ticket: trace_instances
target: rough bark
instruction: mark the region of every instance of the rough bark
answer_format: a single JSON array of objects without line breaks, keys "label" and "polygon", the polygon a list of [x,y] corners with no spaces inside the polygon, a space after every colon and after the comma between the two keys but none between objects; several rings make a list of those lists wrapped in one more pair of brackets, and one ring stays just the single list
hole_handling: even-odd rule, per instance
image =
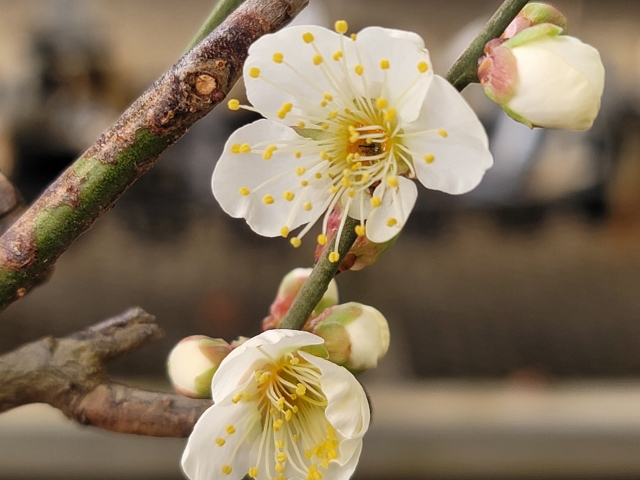
[{"label": "rough bark", "polygon": [[162,152],[181,137],[191,125],[201,118],[222,101],[240,75],[250,45],[262,35],[276,31],[290,21],[306,4],[308,0],[248,0],[226,19],[222,24],[200,43],[186,54],[160,78],[69,168],[53,183],[33,205],[0,239],[0,309],[23,296],[79,235],[88,229],[100,215],[112,207],[117,198],[140,176],[152,166]]},{"label": "rough bark", "polygon": [[21,347],[0,357],[0,412],[31,403],[46,403],[60,410],[69,418],[85,425],[91,425],[118,432],[153,436],[184,437],[189,435],[197,419],[212,403],[208,400],[194,400],[175,394],[145,391],[111,382],[106,371],[106,362],[161,338],[164,334],[153,317],[139,308],[133,308],[119,315],[64,338],[48,337]]}]

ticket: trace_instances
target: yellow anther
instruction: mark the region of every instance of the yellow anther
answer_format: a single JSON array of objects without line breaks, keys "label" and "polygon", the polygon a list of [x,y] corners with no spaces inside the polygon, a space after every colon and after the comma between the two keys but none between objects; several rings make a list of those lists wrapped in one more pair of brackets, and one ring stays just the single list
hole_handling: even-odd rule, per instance
[{"label": "yellow anther", "polygon": [[252,398],[250,394],[245,393],[243,397],[243,399],[246,403],[247,402],[251,401]]},{"label": "yellow anther", "polygon": [[277,147],[274,145],[269,145],[265,150],[265,151],[263,154],[263,158],[266,160],[268,160],[272,158],[273,152],[277,150]]},{"label": "yellow anther", "polygon": [[302,187],[304,187],[308,186],[308,181],[304,180],[303,179],[300,183]]},{"label": "yellow anther", "polygon": [[344,110],[345,114],[349,115],[353,113],[352,112],[348,107],[345,107]]},{"label": "yellow anther", "polygon": [[260,74],[260,69],[256,67],[251,67],[249,70],[249,76],[252,78],[258,78]]},{"label": "yellow anther", "polygon": [[306,388],[302,383],[298,383],[296,387],[296,394],[300,395],[304,395],[306,392]]},{"label": "yellow anther", "polygon": [[333,186],[329,189],[329,193],[332,194],[334,194],[338,192],[338,187],[334,186]]},{"label": "yellow anther", "polygon": [[277,412],[276,408],[272,407],[271,407],[269,411],[272,416],[276,414]]},{"label": "yellow anther", "polygon": [[322,107],[326,107],[327,106],[327,102],[326,100],[322,100],[320,103],[320,104]]},{"label": "yellow anther", "polygon": [[284,56],[281,52],[277,52],[273,54],[273,60],[274,62],[279,64],[283,63],[284,57]]},{"label": "yellow anther", "polygon": [[243,196],[246,196],[250,194],[251,193],[249,189],[247,187],[243,187],[239,189],[239,194]]},{"label": "yellow anther", "polygon": [[258,468],[256,467],[251,467],[248,472],[248,476],[252,477],[253,478],[257,478],[258,476]]},{"label": "yellow anther", "polygon": [[328,113],[327,117],[330,119],[334,119],[338,116],[339,112],[337,111],[332,111]]},{"label": "yellow anther", "polygon": [[297,158],[301,158],[301,154],[302,155],[300,151],[296,151],[295,150],[294,155]]},{"label": "yellow anther", "polygon": [[237,143],[231,146],[231,153],[235,154],[239,154],[240,153],[240,149],[241,145]]},{"label": "yellow anther", "polygon": [[[314,480],[321,480],[322,476],[321,472],[319,471],[318,471],[314,473]],[[326,457],[322,462],[322,464],[321,464],[324,469],[328,469],[329,464],[328,466],[329,461]]]},{"label": "yellow anther", "polygon": [[326,235],[321,233],[317,237],[317,243],[322,246],[326,245],[327,241],[327,239]]},{"label": "yellow anther", "polygon": [[317,179],[321,179],[322,177],[322,173],[318,172],[317,171],[314,175],[315,178]]},{"label": "yellow anther", "polygon": [[242,398],[243,395],[240,391],[239,393],[237,393],[232,397],[232,401],[234,404],[239,402]]},{"label": "yellow anther", "polygon": [[336,32],[341,34],[345,34],[348,30],[348,24],[346,21],[342,20],[338,20],[337,22],[336,20],[334,27]]},{"label": "yellow anther", "polygon": [[377,196],[373,196],[370,201],[371,206],[375,208],[380,206],[382,202],[380,198]]},{"label": "yellow anther", "polygon": [[314,41],[314,36],[309,32],[305,32],[302,36],[303,41],[308,44]]},{"label": "yellow anther", "polygon": [[296,357],[294,357],[290,359],[289,363],[292,365],[298,365],[300,360]]},{"label": "yellow anther", "polygon": [[[308,201],[305,201],[303,204],[303,208],[305,211],[309,211],[312,210],[313,207],[312,202]],[[291,363],[294,364],[292,359]]]},{"label": "yellow anther", "polygon": [[285,119],[286,116],[288,112],[286,110],[280,109],[277,114],[278,118],[281,119]]},{"label": "yellow anther", "polygon": [[312,455],[313,455],[311,450],[307,449],[309,450],[306,450],[304,454],[305,458],[310,459],[311,459]]},{"label": "yellow anther", "polygon": [[417,67],[420,73],[425,73],[429,68],[428,64],[424,61],[422,61],[417,64]]},{"label": "yellow anther", "polygon": [[297,237],[292,237],[294,238],[291,238],[290,242],[293,247],[296,248],[300,247],[302,243],[301,239]]},{"label": "yellow anther", "polygon": [[441,128],[437,130],[438,134],[439,135],[443,138],[447,138],[448,137],[448,133],[445,129]]},{"label": "yellow anther", "polygon": [[293,104],[290,102],[284,102],[281,107],[282,109],[287,111],[291,111]]},{"label": "yellow anther", "polygon": [[270,205],[274,203],[274,198],[270,195],[265,195],[263,198],[263,202],[268,205]]},{"label": "yellow anther", "polygon": [[331,179],[335,178],[335,174],[331,173],[332,172],[327,172],[326,176]]},{"label": "yellow anther", "polygon": [[363,74],[364,70],[364,66],[360,64],[359,64],[355,66],[354,70],[356,74],[360,76]]},{"label": "yellow anther", "polygon": [[330,93],[326,92],[323,94],[323,98],[328,101],[332,101],[333,100],[333,96]]},{"label": "yellow anther", "polygon": [[276,463],[275,466],[275,470],[279,473],[283,473],[284,469],[284,466],[280,463]]},{"label": "yellow anther", "polygon": [[232,99],[228,101],[228,107],[229,109],[234,111],[239,110],[240,106],[240,104],[238,100],[236,99]]},{"label": "yellow anther", "polygon": [[290,421],[293,415],[291,410],[287,410],[285,413],[285,419],[288,421]]},{"label": "yellow anther", "polygon": [[295,171],[297,176],[301,176],[306,172],[306,168],[303,166],[299,166],[298,168],[297,166]]},{"label": "yellow anther", "polygon": [[376,107],[380,110],[386,108],[388,105],[387,101],[385,98],[381,97],[376,100]]},{"label": "yellow anther", "polygon": [[328,257],[330,262],[332,263],[336,263],[340,258],[340,254],[337,252],[331,252]]},{"label": "yellow anther", "polygon": [[288,190],[286,191],[284,191],[283,194],[282,193],[284,199],[289,202],[293,200],[295,198],[295,194],[292,192]]},{"label": "yellow anther", "polygon": [[285,238],[289,235],[289,229],[287,226],[283,226],[280,231],[281,236]]},{"label": "yellow anther", "polygon": [[332,57],[334,61],[338,61],[342,58],[343,54],[343,52],[341,51],[336,51],[333,55]]},{"label": "yellow anther", "polygon": [[320,158],[324,160],[327,159],[327,155],[326,151],[320,151],[318,155]]},{"label": "yellow anther", "polygon": [[260,376],[258,382],[258,383],[263,384],[267,382],[269,378],[269,373],[267,372],[263,372]]},{"label": "yellow anther", "polygon": [[350,134],[349,141],[351,143],[357,143],[360,138],[359,134],[357,132],[351,135]]},{"label": "yellow anther", "polygon": [[325,123],[324,122],[321,126],[322,129],[326,131],[327,130],[329,129],[329,125]]},{"label": "yellow anther", "polygon": [[292,436],[294,442],[295,442],[299,441],[299,437],[300,438],[298,434],[294,434],[293,437]]},{"label": "yellow anther", "polygon": [[384,70],[389,69],[390,67],[390,65],[389,60],[385,59],[381,59],[379,64],[381,69]]},{"label": "yellow anther", "polygon": [[393,218],[394,217],[389,217],[386,222],[386,224],[388,227],[392,227],[396,225],[397,225],[398,222],[397,219]]},{"label": "yellow anther", "polygon": [[282,425],[285,422],[281,419],[278,419],[274,421],[273,424],[274,431],[278,432],[281,429]]},{"label": "yellow anther", "polygon": [[[290,398],[293,400],[296,400],[297,399],[297,395],[295,394],[290,394]],[[293,409],[295,414],[297,411],[297,406],[293,406],[295,407]]]},{"label": "yellow anther", "polygon": [[285,444],[284,440],[277,440],[275,443],[276,448],[282,449],[283,447],[284,449]]},{"label": "yellow anther", "polygon": [[236,428],[232,425],[228,425],[226,428],[226,432],[230,435],[234,434],[236,432]]},{"label": "yellow anther", "polygon": [[357,37],[355,33],[352,33],[350,36],[351,40],[356,41]]},{"label": "yellow anther", "polygon": [[351,167],[351,171],[355,172],[362,168],[362,166],[363,166],[361,162],[355,162]]},{"label": "yellow anther", "polygon": [[365,185],[366,184],[369,182],[370,178],[370,173],[368,172],[364,172],[362,175],[362,181]]},{"label": "yellow anther", "polygon": [[284,407],[285,401],[286,400],[282,397],[281,397],[276,401],[276,405],[278,409],[278,410],[282,411]]},{"label": "yellow anther", "polygon": [[393,176],[389,176],[388,178],[387,176],[387,185],[391,187],[397,187],[398,185],[398,180],[397,178]]},{"label": "yellow anther", "polygon": [[232,467],[229,465],[227,464],[222,467],[222,472],[227,475],[231,474],[232,470]]},{"label": "yellow anther", "polygon": [[298,123],[298,127],[300,128],[304,128],[306,125],[304,121],[299,121]]},{"label": "yellow anther", "polygon": [[215,439],[216,444],[221,447],[225,445],[226,441],[225,439],[219,437]]},{"label": "yellow anther", "polygon": [[252,151],[251,147],[248,143],[244,143],[240,145],[240,153],[249,153]]},{"label": "yellow anther", "polygon": [[384,115],[384,120],[388,122],[393,120],[396,116],[396,110],[393,108],[389,108]]},{"label": "yellow anther", "polygon": [[279,452],[276,457],[276,460],[281,463],[283,463],[287,460],[286,455],[285,453],[281,452]]},{"label": "yellow anther", "polygon": [[348,194],[350,198],[353,198],[355,195],[355,190],[351,189]]},{"label": "yellow anther", "polygon": [[355,232],[359,237],[365,236],[365,226],[363,225],[357,225],[355,228]]},{"label": "yellow anther", "polygon": [[[297,413],[299,411],[299,407],[296,405],[294,405],[292,411],[293,409],[293,413]],[[292,397],[293,399],[293,394]],[[296,397],[297,399],[297,396]]]},{"label": "yellow anther", "polygon": [[435,158],[435,156],[431,154],[427,154],[423,156],[425,162],[429,164],[434,162]]},{"label": "yellow anther", "polygon": [[319,65],[323,62],[323,58],[322,55],[318,54],[316,54],[315,56],[314,54],[313,61],[314,65],[318,66]]},{"label": "yellow anther", "polygon": [[351,186],[350,179],[347,177],[343,176],[341,180],[341,183],[343,187],[349,187]]}]

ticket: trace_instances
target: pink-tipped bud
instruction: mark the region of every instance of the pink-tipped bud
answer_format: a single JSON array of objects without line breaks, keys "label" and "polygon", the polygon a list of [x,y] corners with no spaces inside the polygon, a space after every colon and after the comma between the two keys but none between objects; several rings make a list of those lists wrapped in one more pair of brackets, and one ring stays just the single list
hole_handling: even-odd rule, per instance
[{"label": "pink-tipped bud", "polygon": [[[351,248],[342,261],[338,272],[343,272],[349,270],[358,271],[376,262],[379,256],[387,250],[396,240],[398,236],[394,237],[388,241],[383,243],[375,243],[369,240],[366,235],[359,235]],[[339,227],[341,219],[341,209],[337,206],[330,214],[327,224],[327,240],[326,244],[317,246],[315,252],[315,258],[316,262],[320,258],[331,241],[335,236]]]},{"label": "pink-tipped bud", "polygon": [[508,40],[498,39],[490,41],[485,48],[485,53],[479,62],[478,75],[488,97],[501,106],[509,116],[531,128],[540,127],[573,130],[585,130],[591,127],[598,113],[604,86],[604,68],[597,50],[573,37],[562,35],[563,28],[550,23],[544,23],[524,29]]},{"label": "pink-tipped bud", "polygon": [[[277,296],[270,308],[270,315],[263,320],[262,325],[263,330],[267,330],[277,328],[291,306],[302,286],[311,273],[312,268],[297,268],[288,273],[282,280],[278,289]],[[332,279],[325,293],[311,315],[312,318],[322,313],[325,309],[338,303],[338,290],[337,283]]]},{"label": "pink-tipped bud", "polygon": [[545,23],[555,25],[563,29],[563,33],[567,33],[567,19],[561,12],[554,7],[550,5],[542,3],[533,2],[526,5],[509,25],[503,34],[502,38],[508,39],[513,37],[526,28]]},{"label": "pink-tipped bud", "polygon": [[354,372],[358,372],[376,367],[378,362],[386,353],[388,349],[390,336],[388,324],[384,316],[376,308],[352,302],[327,308],[322,314],[311,322],[307,329],[325,340],[325,347],[329,354],[329,360]]},{"label": "pink-tipped bud", "polygon": [[210,398],[212,377],[224,358],[231,352],[232,348],[227,342],[221,339],[215,339],[201,335],[195,335],[183,339],[173,348],[168,357],[167,364],[169,377],[176,391],[185,396],[195,398]]}]

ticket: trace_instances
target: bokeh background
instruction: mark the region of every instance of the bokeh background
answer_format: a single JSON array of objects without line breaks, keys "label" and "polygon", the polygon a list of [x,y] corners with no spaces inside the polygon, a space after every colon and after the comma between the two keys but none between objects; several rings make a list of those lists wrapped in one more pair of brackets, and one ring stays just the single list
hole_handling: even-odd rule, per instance
[{"label": "bokeh background", "polygon": [[[489,131],[496,164],[476,191],[458,198],[421,189],[416,208],[396,245],[371,268],[338,276],[341,299],[373,305],[387,316],[392,330],[392,348],[377,370],[361,376],[372,400],[374,419],[356,479],[640,478],[640,2],[629,0],[566,0],[552,2],[568,16],[570,33],[599,48],[608,72],[600,117],[588,133],[530,130],[510,120],[473,85],[464,92]],[[157,316],[167,338],[112,364],[112,375],[126,383],[168,390],[164,359],[174,343],[191,333],[226,338],[257,334],[281,277],[293,268],[312,265],[313,243],[294,249],[284,240],[258,237],[240,220],[229,219],[217,206],[210,191],[210,176],[225,139],[234,129],[256,117],[219,108],[200,122],[121,198],[115,207],[61,257],[50,280],[1,314],[0,354],[46,335],[65,335],[137,304]],[[30,202],[179,56],[212,7],[212,0],[0,0],[0,170],[8,174]],[[185,441],[120,435],[71,424],[52,408],[35,404],[0,415],[0,478],[180,479],[179,458]],[[424,37],[438,73],[443,74],[501,1],[489,0],[313,0],[300,22],[330,25],[345,18],[354,32],[371,24],[415,31]],[[240,85],[233,95],[244,96]]]}]

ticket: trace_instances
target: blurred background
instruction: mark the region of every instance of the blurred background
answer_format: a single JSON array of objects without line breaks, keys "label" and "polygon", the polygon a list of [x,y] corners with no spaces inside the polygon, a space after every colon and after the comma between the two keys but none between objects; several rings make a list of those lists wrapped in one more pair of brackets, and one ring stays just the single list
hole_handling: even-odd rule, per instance
[{"label": "blurred background", "polygon": [[[474,84],[464,92],[487,128],[496,162],[477,190],[458,198],[421,189],[417,205],[398,242],[374,266],[338,276],[341,299],[373,305],[389,318],[392,334],[391,350],[378,369],[361,376],[373,402],[374,422],[355,478],[362,479],[640,478],[640,104],[640,2],[632,0],[561,0],[553,2],[568,18],[570,33],[599,48],[608,73],[600,116],[589,132],[533,131],[508,119]],[[119,200],[116,206],[62,256],[51,279],[1,314],[0,354],[46,335],[65,335],[138,304],[157,317],[168,336],[162,341],[114,363],[111,371],[120,382],[167,390],[165,356],[178,340],[193,333],[225,338],[257,334],[282,276],[295,267],[312,266],[313,242],[293,250],[285,240],[258,237],[240,220],[228,218],[217,206],[210,190],[211,171],[230,132],[256,117],[220,108],[201,121]],[[176,60],[213,6],[213,0],[0,0],[0,169],[12,179],[29,203],[143,91]],[[32,405],[0,415],[0,478],[180,479],[179,459],[185,441],[126,436],[73,425],[48,406]],[[443,74],[501,1],[491,0],[314,0],[298,22],[331,25],[335,19],[347,19],[353,32],[373,24],[414,31],[424,37],[438,73]],[[232,95],[243,97],[241,84]]]}]

